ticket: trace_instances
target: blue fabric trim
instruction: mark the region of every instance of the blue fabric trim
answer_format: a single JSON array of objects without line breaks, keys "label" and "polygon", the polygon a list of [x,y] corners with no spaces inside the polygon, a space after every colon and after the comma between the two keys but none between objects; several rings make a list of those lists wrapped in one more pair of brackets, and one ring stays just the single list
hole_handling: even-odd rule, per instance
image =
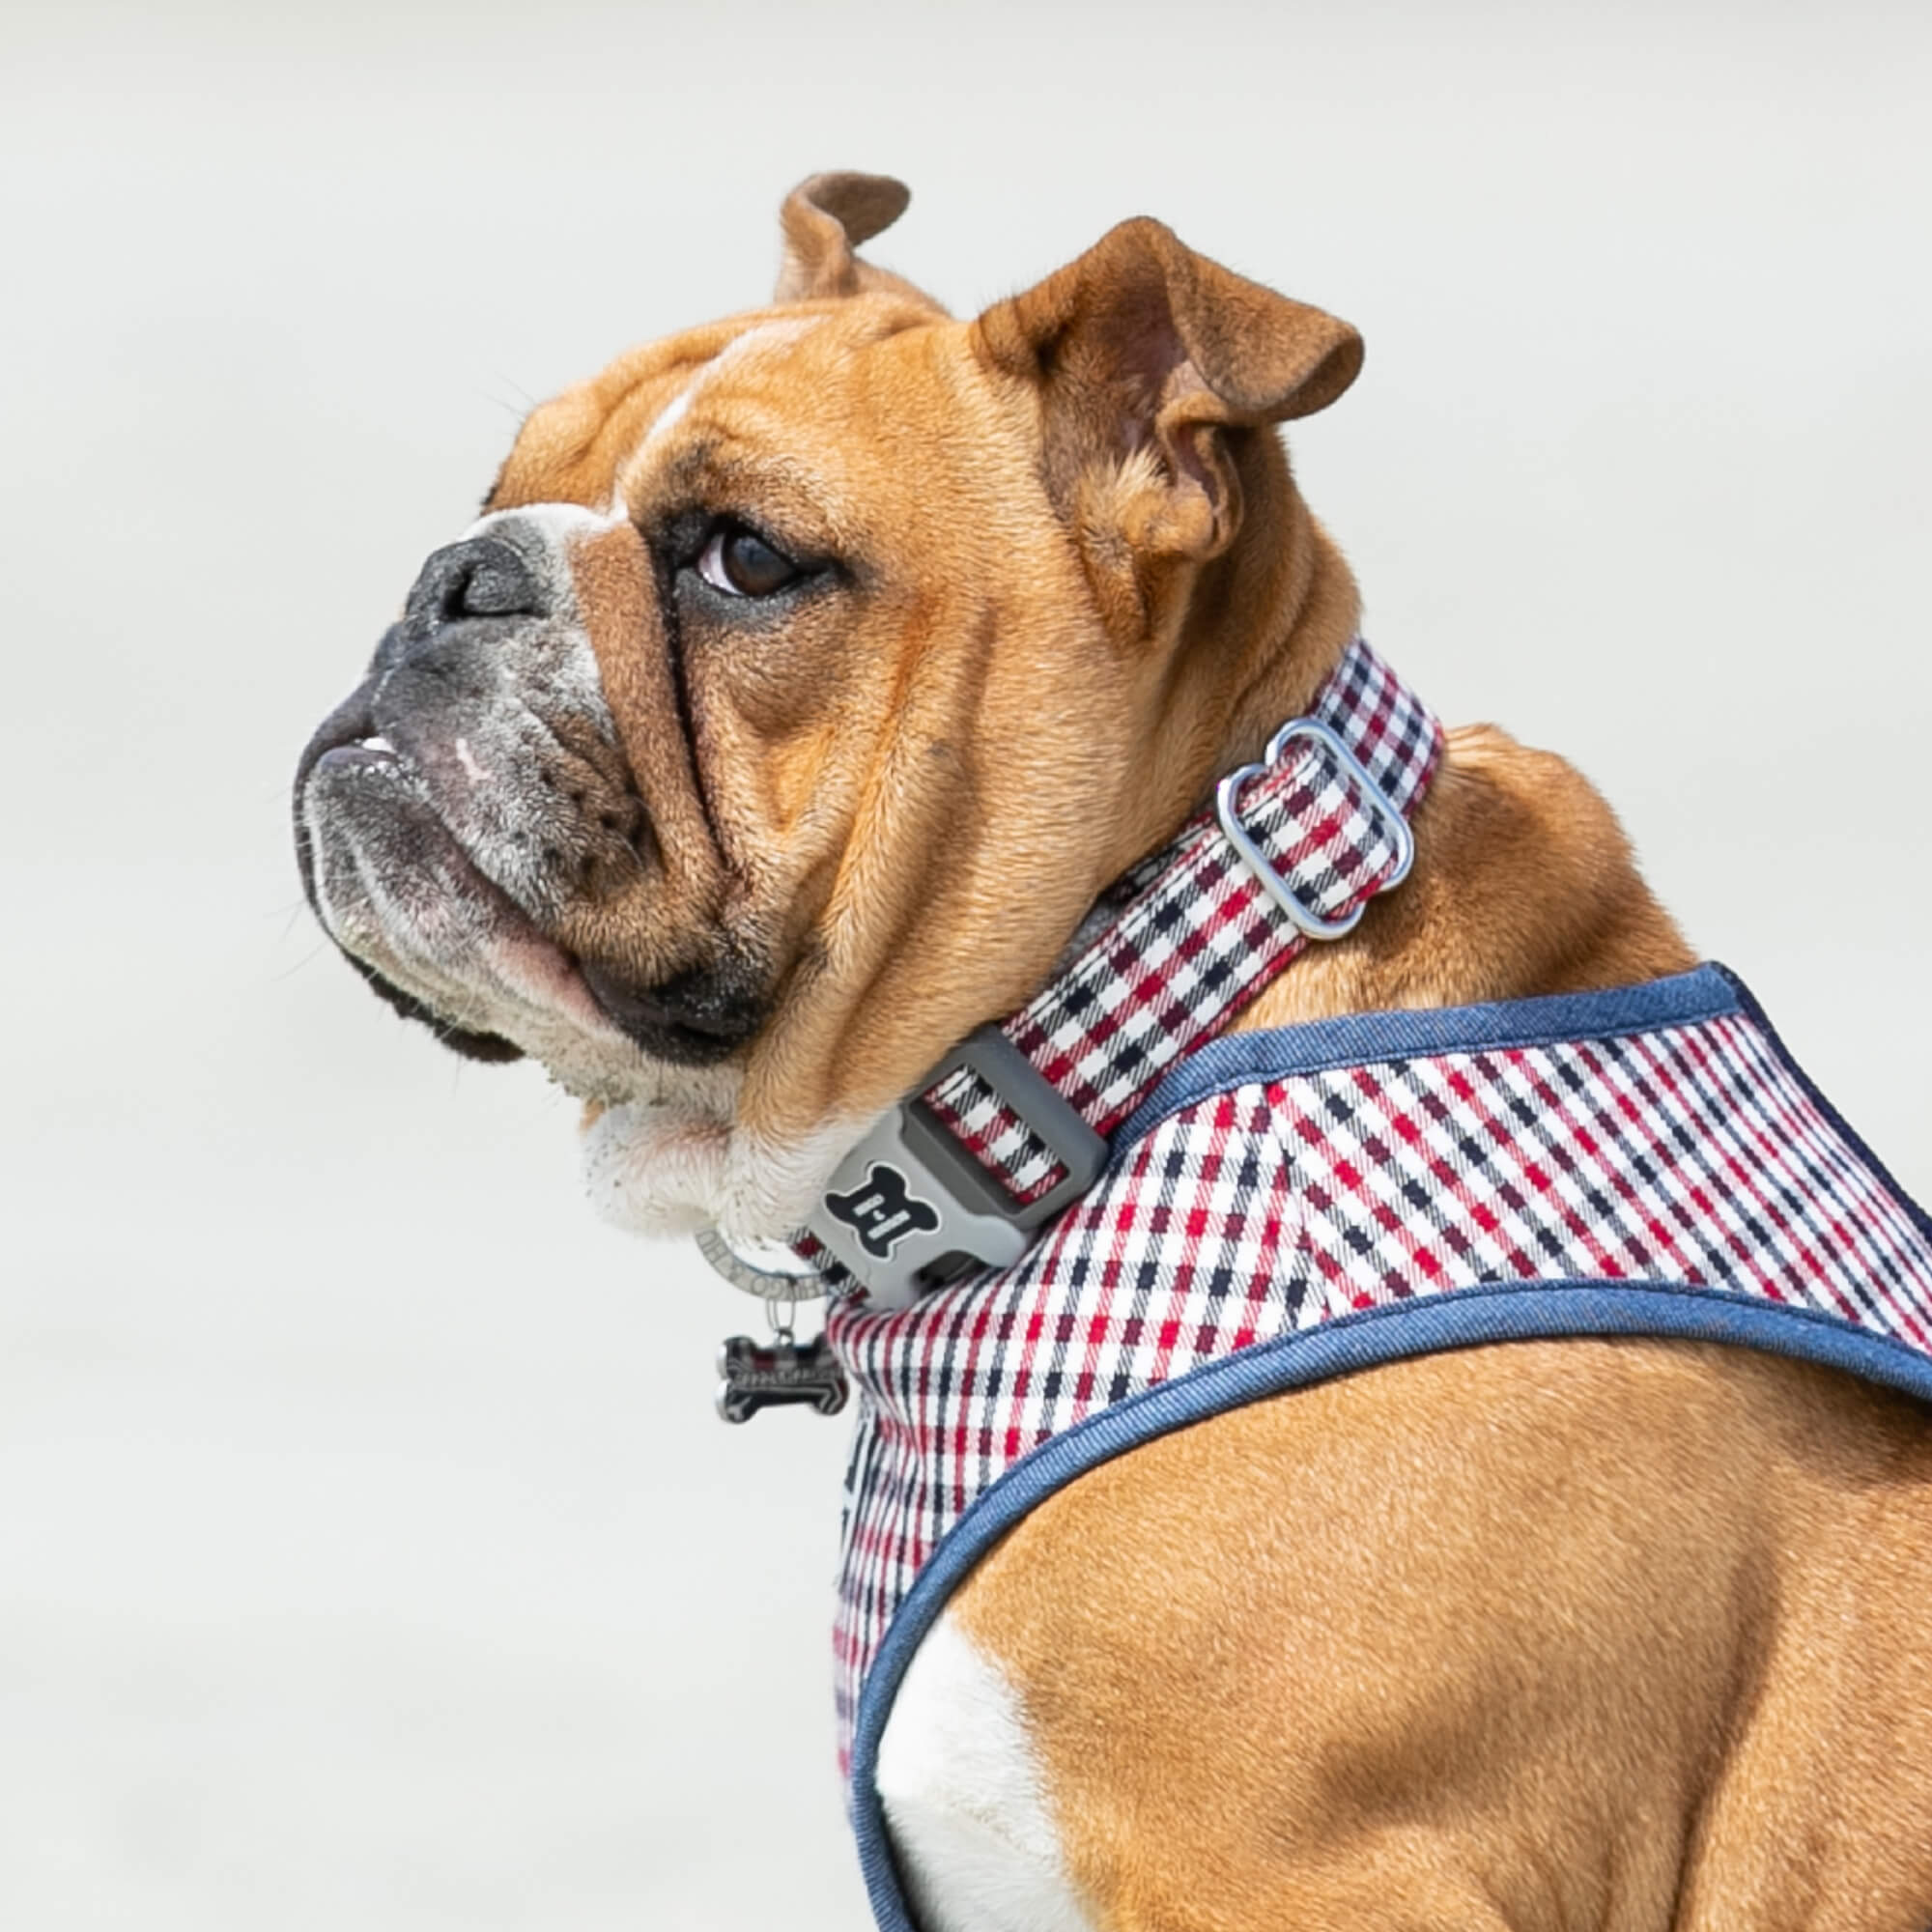
[{"label": "blue fabric trim", "polygon": [[1239,1084],[1439,1053],[1543,1046],[1698,1022],[1747,1009],[1763,1019],[1742,983],[1720,966],[1706,964],[1689,972],[1629,987],[1442,1009],[1404,1009],[1354,1015],[1218,1037],[1185,1057],[1117,1131],[1112,1140],[1117,1160],[1162,1119],[1205,1096]]},{"label": "blue fabric trim", "polygon": [[[880,1932],[917,1932],[899,1884],[875,1786],[877,1751],[902,1673],[954,1588],[996,1540],[1052,1493],[1089,1469],[1158,1436],[1263,1398],[1417,1355],[1518,1340],[1584,1336],[1660,1337],[1722,1342],[1844,1370],[1932,1403],[1932,1356],[1822,1312],[1767,1302],[1755,1296],[1675,1284],[1632,1285],[1585,1280],[1475,1287],[1345,1315],[1202,1367],[1087,1417],[1022,1459],[979,1496],[937,1547],[895,1614],[864,1686],[851,1763],[850,1809],[864,1877]],[[1660,983],[1689,992],[1708,972]],[[1567,1022],[1555,1037],[1578,1037]],[[1552,1008],[1568,1001],[1520,1002]],[[1506,1013],[1514,1007],[1464,1010]],[[1725,980],[1727,1007],[1737,1005]]]}]

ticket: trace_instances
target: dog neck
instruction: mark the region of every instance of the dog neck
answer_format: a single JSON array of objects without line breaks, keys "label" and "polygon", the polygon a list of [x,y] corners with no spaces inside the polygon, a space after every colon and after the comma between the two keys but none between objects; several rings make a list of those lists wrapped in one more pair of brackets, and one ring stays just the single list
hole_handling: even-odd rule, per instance
[{"label": "dog neck", "polygon": [[1414,859],[1406,819],[1438,766],[1442,732],[1434,716],[1362,640],[1354,640],[1303,717],[1283,724],[1260,757],[1222,777],[1211,805],[1116,885],[1086,935],[1035,997],[997,1024],[980,1028],[847,1153],[809,1220],[808,1259],[864,1284],[875,1306],[902,1305],[970,1261],[993,1265],[1016,1260],[1033,1232],[1086,1191],[1105,1165],[1109,1140],[1183,1062],[1308,948],[1346,938],[1375,896],[1401,884]]}]

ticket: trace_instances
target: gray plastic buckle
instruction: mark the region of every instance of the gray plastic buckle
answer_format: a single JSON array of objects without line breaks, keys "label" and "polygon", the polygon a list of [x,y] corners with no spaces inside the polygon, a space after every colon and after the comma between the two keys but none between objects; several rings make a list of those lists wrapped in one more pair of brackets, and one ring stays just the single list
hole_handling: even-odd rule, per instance
[{"label": "gray plastic buckle", "polygon": [[985,1025],[956,1046],[918,1087],[921,1094],[960,1067],[975,1072],[1050,1151],[1064,1170],[1063,1178],[1037,1201],[1018,1204],[981,1164],[953,1138],[917,1095],[889,1112],[841,1162],[806,1223],[811,1234],[867,1288],[868,1307],[908,1307],[923,1289],[938,1286],[973,1265],[1009,1266],[1025,1253],[1034,1231],[1089,1189],[1106,1163],[1109,1146],[996,1027]]}]

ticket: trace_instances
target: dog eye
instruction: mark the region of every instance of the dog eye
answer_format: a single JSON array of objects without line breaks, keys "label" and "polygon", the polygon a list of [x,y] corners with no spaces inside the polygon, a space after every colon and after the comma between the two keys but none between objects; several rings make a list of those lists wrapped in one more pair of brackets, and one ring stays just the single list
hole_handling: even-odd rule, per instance
[{"label": "dog eye", "polygon": [[697,560],[696,569],[705,582],[727,595],[755,598],[770,596],[786,587],[800,574],[797,566],[775,548],[742,526],[724,525],[711,535]]}]

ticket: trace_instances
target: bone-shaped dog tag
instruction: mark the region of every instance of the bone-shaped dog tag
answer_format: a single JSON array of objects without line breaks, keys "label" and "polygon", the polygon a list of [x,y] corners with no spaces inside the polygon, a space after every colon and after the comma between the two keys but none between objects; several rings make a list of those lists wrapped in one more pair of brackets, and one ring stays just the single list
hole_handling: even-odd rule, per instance
[{"label": "bone-shaped dog tag", "polygon": [[721,1347],[718,1359],[720,1384],[715,1402],[719,1415],[728,1422],[743,1423],[764,1407],[808,1404],[822,1415],[836,1414],[845,1406],[848,1394],[847,1380],[823,1335],[800,1344],[783,1335],[764,1345],[743,1335],[729,1338]]}]

